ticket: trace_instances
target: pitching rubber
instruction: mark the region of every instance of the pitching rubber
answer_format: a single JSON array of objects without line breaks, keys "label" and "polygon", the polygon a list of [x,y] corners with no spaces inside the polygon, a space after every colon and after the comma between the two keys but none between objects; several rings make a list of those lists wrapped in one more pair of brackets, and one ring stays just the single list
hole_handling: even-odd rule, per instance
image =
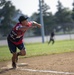
[{"label": "pitching rubber", "polygon": [[17,66],[28,66],[28,63],[17,63]]}]

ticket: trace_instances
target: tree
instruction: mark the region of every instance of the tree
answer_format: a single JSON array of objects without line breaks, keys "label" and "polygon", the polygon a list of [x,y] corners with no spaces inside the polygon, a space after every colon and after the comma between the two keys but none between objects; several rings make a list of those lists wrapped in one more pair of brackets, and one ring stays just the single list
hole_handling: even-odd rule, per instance
[{"label": "tree", "polygon": [[3,16],[4,11],[3,8],[6,2],[5,0],[0,0],[0,17]]},{"label": "tree", "polygon": [[73,6],[72,13],[72,18],[74,21],[74,1],[72,5]]},{"label": "tree", "polygon": [[58,3],[57,8],[58,10],[55,14],[55,19],[57,26],[57,30],[60,25],[61,29],[63,29],[64,34],[66,30],[66,29],[69,24],[66,23],[71,23],[72,21],[71,15],[71,11],[67,8],[63,8],[62,4],[59,0]]},{"label": "tree", "polygon": [[4,2],[2,1],[0,5],[2,6],[1,12],[0,15],[4,17],[4,18],[1,22],[2,26],[1,24],[1,31],[3,35],[7,35],[11,29],[12,28],[11,24],[13,23],[12,18],[15,12],[16,11],[15,6],[12,5],[11,1],[6,1],[4,0]]},{"label": "tree", "polygon": [[45,0],[42,0],[41,4],[42,2],[42,7],[41,5],[42,8],[43,16],[48,15],[48,10],[51,8],[43,1]]},{"label": "tree", "polygon": [[[46,29],[44,29],[45,31],[45,35],[47,35],[52,31],[54,30],[58,32],[61,30],[63,30],[64,34],[67,30],[70,30],[74,28],[72,16],[72,11],[68,9],[70,8],[67,8],[63,7],[62,3],[58,0],[57,11],[53,16],[52,12],[48,12],[49,9],[46,9],[45,6],[46,6],[44,2],[43,3],[42,7],[43,6],[42,8],[43,12],[44,28]],[[40,14],[39,16],[40,13],[41,12],[37,13],[34,13],[32,16],[33,20],[38,21],[36,22],[40,23],[40,16],[39,18]],[[34,31],[35,35],[41,35],[41,33],[40,29],[35,29]],[[44,1],[45,0],[43,0],[43,1]],[[48,5],[48,7],[49,7],[49,6]]]},{"label": "tree", "polygon": [[7,1],[3,0],[0,0],[0,7],[2,7],[5,3]]},{"label": "tree", "polygon": [[[46,29],[47,25],[46,27],[47,23],[46,25],[45,22],[46,24],[45,19],[47,16],[47,19],[50,13],[47,11],[51,8],[43,1],[45,0],[41,0],[41,4],[43,17],[44,21],[44,28]],[[39,23],[40,23],[40,9],[38,9],[39,13],[34,13],[31,17],[31,18]],[[38,36],[41,35],[41,30],[38,28],[34,30],[34,34]],[[45,30],[45,34],[46,34],[46,30]]]}]

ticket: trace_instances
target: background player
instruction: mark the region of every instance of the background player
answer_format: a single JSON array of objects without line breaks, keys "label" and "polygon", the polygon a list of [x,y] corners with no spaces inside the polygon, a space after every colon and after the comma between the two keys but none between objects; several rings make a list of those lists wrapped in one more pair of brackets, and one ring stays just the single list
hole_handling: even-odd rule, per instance
[{"label": "background player", "polygon": [[50,35],[50,39],[48,43],[49,45],[51,41],[53,45],[55,41],[54,42],[54,38],[55,34],[53,30]]}]

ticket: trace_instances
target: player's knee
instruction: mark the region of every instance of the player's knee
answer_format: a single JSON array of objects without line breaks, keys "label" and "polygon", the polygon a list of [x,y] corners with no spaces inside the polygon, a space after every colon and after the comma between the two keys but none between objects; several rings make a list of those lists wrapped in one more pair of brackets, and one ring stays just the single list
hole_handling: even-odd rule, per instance
[{"label": "player's knee", "polygon": [[26,54],[26,52],[22,53],[21,53],[24,57]]},{"label": "player's knee", "polygon": [[21,55],[23,56],[26,55],[26,51],[21,51]]}]

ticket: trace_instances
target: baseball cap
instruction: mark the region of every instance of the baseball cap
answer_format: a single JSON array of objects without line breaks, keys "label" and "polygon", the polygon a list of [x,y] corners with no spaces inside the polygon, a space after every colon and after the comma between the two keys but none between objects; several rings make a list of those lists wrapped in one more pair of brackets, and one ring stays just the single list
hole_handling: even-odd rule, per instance
[{"label": "baseball cap", "polygon": [[18,20],[19,20],[20,23],[23,21],[28,19],[28,16],[24,15],[26,16],[21,15],[23,16],[20,16]]}]

